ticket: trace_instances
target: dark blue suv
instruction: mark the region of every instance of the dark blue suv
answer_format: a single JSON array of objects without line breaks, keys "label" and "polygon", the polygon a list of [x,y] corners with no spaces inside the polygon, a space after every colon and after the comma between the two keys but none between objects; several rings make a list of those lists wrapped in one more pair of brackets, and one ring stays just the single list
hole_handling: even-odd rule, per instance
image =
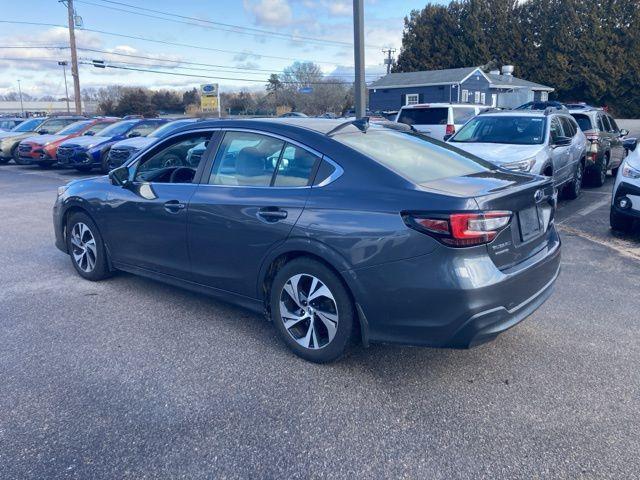
[{"label": "dark blue suv", "polygon": [[135,119],[131,120],[124,120],[102,130],[99,136],[84,136],[71,139],[60,144],[56,153],[59,165],[72,167],[80,171],[87,172],[97,166],[105,174],[108,170],[107,157],[111,146],[122,139],[137,137],[143,137],[151,133],[161,125],[168,121],[164,119]]}]

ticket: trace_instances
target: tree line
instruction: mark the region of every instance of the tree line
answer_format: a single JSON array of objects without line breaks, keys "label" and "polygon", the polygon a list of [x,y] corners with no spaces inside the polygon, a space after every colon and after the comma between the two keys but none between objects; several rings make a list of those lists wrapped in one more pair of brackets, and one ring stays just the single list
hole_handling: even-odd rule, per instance
[{"label": "tree line", "polygon": [[521,78],[553,87],[555,91],[551,97],[564,101],[585,101],[593,105],[607,106],[617,115],[623,117],[640,117],[640,0],[454,0],[448,5],[427,4],[422,10],[413,10],[405,19],[401,51],[393,67],[393,72],[403,72],[483,65],[488,70],[504,64],[513,64],[516,68],[514,74]]}]

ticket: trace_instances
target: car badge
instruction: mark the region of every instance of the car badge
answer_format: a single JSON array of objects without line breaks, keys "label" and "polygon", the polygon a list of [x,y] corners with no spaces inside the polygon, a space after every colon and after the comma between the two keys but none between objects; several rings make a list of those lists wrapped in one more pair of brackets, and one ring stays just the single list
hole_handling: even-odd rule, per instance
[{"label": "car badge", "polygon": [[537,204],[539,202],[543,199],[544,194],[543,190],[540,190],[540,189],[536,191],[534,195],[534,198]]}]

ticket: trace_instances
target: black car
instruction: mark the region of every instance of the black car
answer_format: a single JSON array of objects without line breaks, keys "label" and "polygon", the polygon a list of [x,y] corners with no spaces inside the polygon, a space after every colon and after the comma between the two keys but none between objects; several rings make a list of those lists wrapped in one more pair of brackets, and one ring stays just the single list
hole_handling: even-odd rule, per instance
[{"label": "black car", "polygon": [[[205,121],[179,129],[107,176],[75,181],[60,189],[54,208],[54,226],[57,248],[70,254],[75,271],[88,280],[100,280],[120,269],[210,294],[266,314],[288,346],[299,356],[318,363],[338,358],[352,342],[393,342],[439,347],[469,347],[487,341],[526,318],[547,299],[559,271],[560,243],[554,224],[556,197],[551,179],[503,169],[457,149],[414,132],[391,129],[362,120],[290,119]],[[166,165],[165,156],[180,151],[190,157],[179,164]]]}]

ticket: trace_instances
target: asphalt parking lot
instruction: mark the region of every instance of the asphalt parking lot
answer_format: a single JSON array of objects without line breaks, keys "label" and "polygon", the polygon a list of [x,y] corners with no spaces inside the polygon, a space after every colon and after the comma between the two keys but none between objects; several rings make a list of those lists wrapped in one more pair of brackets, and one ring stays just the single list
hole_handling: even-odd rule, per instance
[{"label": "asphalt parking lot", "polygon": [[640,369],[640,295],[640,234],[613,236],[608,227],[608,208],[612,179],[601,189],[586,190],[577,201],[560,203],[557,219],[563,240],[563,270],[551,299],[533,316],[492,343],[465,352],[379,345],[356,349],[342,362],[323,366],[303,362],[280,344],[272,327],[260,317],[200,295],[123,273],[98,284],[78,278],[67,257],[54,248],[50,214],[57,186],[78,177],[78,173],[9,165],[0,167],[0,248],[0,478],[432,478],[637,478],[640,467]]}]

